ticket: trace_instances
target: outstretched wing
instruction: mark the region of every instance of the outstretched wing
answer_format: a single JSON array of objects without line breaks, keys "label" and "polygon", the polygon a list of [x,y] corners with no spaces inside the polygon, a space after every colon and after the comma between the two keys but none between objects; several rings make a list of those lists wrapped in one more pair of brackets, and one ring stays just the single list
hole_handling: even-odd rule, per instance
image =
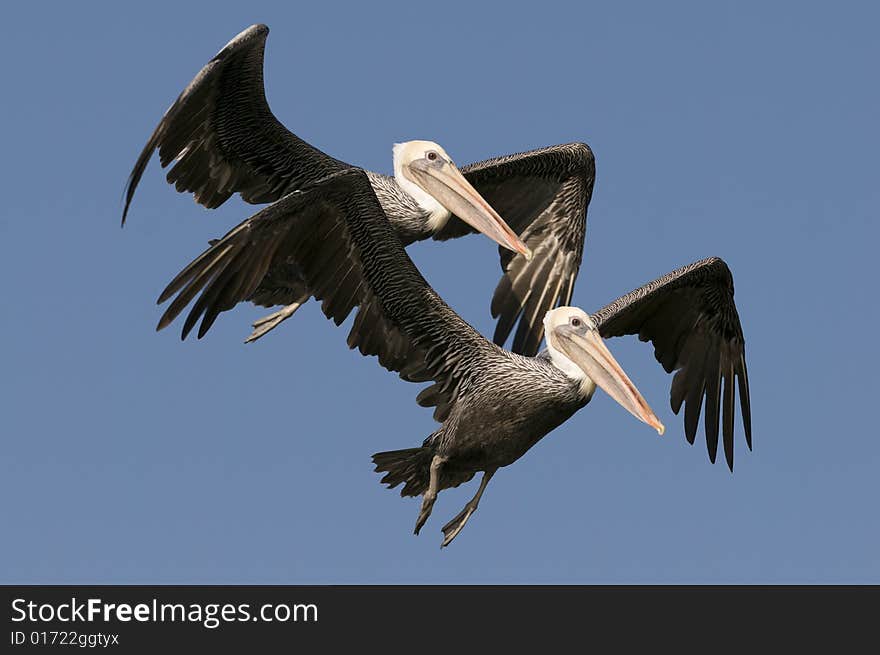
[{"label": "outstretched wing", "polygon": [[733,275],[724,261],[718,258],[708,258],[676,270],[616,300],[592,316],[603,338],[637,333],[642,341],[651,341],[655,348],[655,356],[668,374],[677,370],[672,382],[670,399],[673,412],[677,414],[685,402],[684,422],[687,441],[694,443],[702,405],[705,396],[705,431],[710,460],[714,463],[718,445],[719,421],[721,417],[724,449],[728,466],[733,470],[734,447],[735,377],[738,384],[741,411],[746,441],[751,450],[751,414],[744,338],[734,299]]},{"label": "outstretched wing", "polygon": [[[495,344],[503,345],[518,323],[511,350],[529,357],[537,352],[543,335],[543,317],[552,307],[569,304],[582,258],[586,225],[586,212],[592,193],[595,174],[595,164],[592,152],[585,143],[572,143],[497,158],[463,167],[463,174],[531,249],[534,255],[532,260],[503,248],[499,249],[503,274],[495,290],[491,305],[492,316],[498,319],[494,337]],[[434,237],[440,241],[475,232],[465,223],[454,216]]]},{"label": "outstretched wing", "polygon": [[158,149],[162,168],[176,161],[166,178],[181,192],[192,192],[197,202],[209,208],[218,207],[237,191],[247,203],[265,203],[275,201],[287,193],[350,166],[321,152],[286,129],[273,115],[266,101],[263,79],[263,62],[265,43],[269,27],[255,24],[237,35],[201,70],[166,112],[141,153],[128,179],[122,220],[123,224],[136,188],[154,151]]},{"label": "outstretched wing", "polygon": [[348,338],[349,348],[357,347],[363,355],[377,355],[381,365],[410,381],[435,381],[419,394],[418,402],[424,406],[436,406],[434,417],[444,421],[466,381],[490,359],[499,357],[500,349],[480,335],[441,300],[413,265],[382,210],[364,170],[347,169],[300,191],[295,191],[238,225],[181,271],[161,294],[160,304],[175,296],[156,328],[166,327],[191,301],[196,300],[183,326],[183,338],[202,319],[198,334],[201,338],[219,314],[250,296],[271,267],[282,262],[294,262],[327,317],[340,325],[356,306],[358,311]]}]

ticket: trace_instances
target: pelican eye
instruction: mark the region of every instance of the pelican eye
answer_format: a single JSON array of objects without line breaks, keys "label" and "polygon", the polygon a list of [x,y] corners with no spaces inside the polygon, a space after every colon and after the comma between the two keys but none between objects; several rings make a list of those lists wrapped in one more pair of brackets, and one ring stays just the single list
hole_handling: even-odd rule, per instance
[{"label": "pelican eye", "polygon": [[570,319],[570,325],[575,328],[580,328],[583,324],[583,322],[579,317],[575,316]]},{"label": "pelican eye", "polygon": [[438,153],[435,151],[431,150],[426,153],[425,157],[430,161],[436,161],[439,157]]}]

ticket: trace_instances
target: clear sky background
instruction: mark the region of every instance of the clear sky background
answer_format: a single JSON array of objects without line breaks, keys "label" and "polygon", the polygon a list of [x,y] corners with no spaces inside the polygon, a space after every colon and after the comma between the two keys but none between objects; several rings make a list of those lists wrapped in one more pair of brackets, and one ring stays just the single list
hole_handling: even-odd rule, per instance
[{"label": "clear sky background", "polygon": [[[877,265],[880,153],[877,10],[870,5],[789,3],[542,3],[436,3],[205,3],[24,4],[4,9],[0,236],[2,413],[0,581],[10,583],[563,583],[880,582]],[[439,551],[440,528],[473,495],[475,484],[442,493],[421,537],[411,535],[419,504],[381,486],[369,460],[373,452],[414,446],[436,428],[429,411],[414,404],[418,389],[345,347],[346,329],[334,329],[313,303],[257,345],[241,343],[264,309],[244,305],[221,316],[206,339],[179,342],[179,324],[157,335],[157,293],[211,239],[256,211],[236,198],[212,212],[168,186],[155,159],[147,170],[125,230],[119,228],[123,184],[139,151],[167,107],[202,66],[234,35],[255,21],[270,24],[266,69],[267,96],[277,117],[300,136],[344,161],[389,173],[392,143],[420,137],[440,142],[458,163],[574,140],[589,142],[597,157],[597,178],[575,303],[591,311],[668,270],[707,256],[722,255],[733,271],[747,348],[753,407],[754,452],[748,453],[737,422],[735,473],[708,462],[703,437],[691,448],[667,402],[671,380],[637,338],[608,343],[668,428],[662,439],[603,394],[494,479],[476,515],[450,548]],[[443,245],[427,243],[409,249],[419,267],[448,303],[485,335],[494,329],[488,304],[499,275],[497,249],[488,239],[472,237]]]}]

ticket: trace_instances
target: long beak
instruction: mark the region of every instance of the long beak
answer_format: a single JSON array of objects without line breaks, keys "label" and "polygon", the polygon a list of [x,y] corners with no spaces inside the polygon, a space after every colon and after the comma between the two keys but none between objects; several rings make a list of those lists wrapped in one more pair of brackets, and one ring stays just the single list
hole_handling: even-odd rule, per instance
[{"label": "long beak", "polygon": [[446,162],[439,166],[420,166],[414,162],[408,170],[417,178],[413,180],[447,209],[470,225],[502,246],[524,255],[528,261],[532,256],[530,249],[518,237],[499,215],[465,178],[454,163]]},{"label": "long beak", "polygon": [[586,373],[595,383],[621,405],[640,420],[653,427],[662,435],[665,428],[607,348],[596,330],[590,330],[585,335],[577,334],[567,325],[557,327],[554,331],[558,345],[567,357]]}]

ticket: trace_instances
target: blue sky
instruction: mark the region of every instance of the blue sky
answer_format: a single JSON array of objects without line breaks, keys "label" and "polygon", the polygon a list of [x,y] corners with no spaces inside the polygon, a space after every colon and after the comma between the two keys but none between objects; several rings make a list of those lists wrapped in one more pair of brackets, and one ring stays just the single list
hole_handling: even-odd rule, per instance
[{"label": "blue sky", "polygon": [[[5,11],[3,137],[0,255],[4,303],[0,333],[2,418],[0,581],[10,583],[563,583],[880,582],[878,383],[876,273],[880,88],[876,83],[878,10],[870,5],[654,3],[536,3],[528,7],[474,3],[332,5],[240,3],[18,6]],[[703,443],[690,447],[668,406],[669,380],[646,345],[631,337],[608,344],[668,427],[661,439],[603,395],[493,479],[476,515],[451,547],[440,552],[441,527],[473,494],[473,485],[443,493],[420,537],[411,535],[419,504],[379,485],[369,455],[417,444],[435,428],[429,412],[413,402],[419,390],[345,347],[345,329],[335,329],[312,303],[268,338],[247,347],[241,342],[263,310],[245,305],[222,316],[206,339],[178,341],[179,325],[156,335],[157,293],[207,242],[255,211],[237,198],[211,212],[169,187],[155,160],[145,175],[125,230],[119,228],[122,190],[130,167],[162,113],[203,64],[238,31],[257,21],[271,25],[265,74],[269,100],[277,116],[297,134],[340,159],[388,173],[393,142],[422,137],[440,142],[459,164],[555,143],[586,140],[597,155],[597,178],[575,303],[590,310],[673,268],[713,254],[725,258],[735,275],[736,297],[747,340],[755,447],[749,454],[738,428],[735,473],[709,464]],[[410,248],[416,262],[447,302],[484,334],[492,334],[489,300],[499,274],[496,248],[485,238]]]}]

